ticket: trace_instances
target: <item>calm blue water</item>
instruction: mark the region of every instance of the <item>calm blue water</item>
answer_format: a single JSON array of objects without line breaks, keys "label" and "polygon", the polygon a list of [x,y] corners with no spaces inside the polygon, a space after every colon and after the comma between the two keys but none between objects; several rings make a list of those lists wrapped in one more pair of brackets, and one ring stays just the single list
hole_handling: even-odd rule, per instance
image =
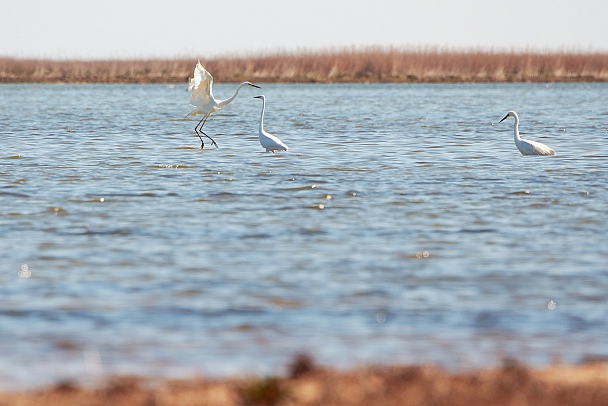
[{"label": "calm blue water", "polygon": [[[108,375],[127,373],[169,377],[244,373],[278,374],[295,353],[312,353],[319,363],[345,367],[366,363],[435,363],[451,369],[497,365],[503,357],[513,357],[535,366],[578,361],[587,356],[608,356],[608,175],[608,84],[512,84],[508,85],[263,85],[267,101],[265,127],[289,145],[289,153],[266,154],[256,138],[262,101],[254,99],[258,89],[243,89],[234,103],[208,121],[205,128],[221,147],[201,150],[192,120],[182,120],[190,110],[186,86],[146,85],[0,85],[0,381],[3,388],[27,387],[69,379],[90,382]],[[518,111],[523,135],[550,145],[559,154],[554,157],[521,157],[512,140],[513,119],[495,125],[511,109]],[[214,93],[221,98],[229,97],[236,86],[219,84]]]}]

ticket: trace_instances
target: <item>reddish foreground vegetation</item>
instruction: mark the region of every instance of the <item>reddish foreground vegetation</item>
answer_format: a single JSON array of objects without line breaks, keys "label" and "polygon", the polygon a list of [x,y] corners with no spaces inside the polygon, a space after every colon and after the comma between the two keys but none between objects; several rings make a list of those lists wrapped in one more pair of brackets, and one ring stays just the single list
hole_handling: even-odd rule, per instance
[{"label": "reddish foreground vegetation", "polygon": [[[424,48],[413,50],[402,50],[393,48],[371,47],[362,49],[338,49],[325,51],[277,52],[255,56],[221,57],[210,59],[200,58],[201,62],[214,76],[216,82],[238,82],[246,80],[262,83],[398,83],[496,82],[608,82],[608,53],[562,52],[510,52],[487,50],[475,50],[455,51],[436,48]],[[188,59],[109,60],[99,61],[71,60],[47,60],[0,58],[0,83],[186,83],[192,74],[196,61],[195,57]]]},{"label": "reddish foreground vegetation", "polygon": [[248,405],[371,405],[412,405],[451,405],[456,406],[495,405],[528,405],[532,406],[577,405],[606,405],[608,397],[608,365],[600,363],[575,366],[556,366],[542,370],[532,370],[508,360],[500,369],[454,374],[431,366],[369,367],[340,372],[315,366],[308,358],[294,360],[287,377],[249,377],[215,380],[201,378],[179,381],[152,381],[130,377],[115,378],[96,388],[84,388],[69,382],[61,383],[53,387],[22,393],[0,393],[0,405],[92,406],[197,405],[239,406]]}]

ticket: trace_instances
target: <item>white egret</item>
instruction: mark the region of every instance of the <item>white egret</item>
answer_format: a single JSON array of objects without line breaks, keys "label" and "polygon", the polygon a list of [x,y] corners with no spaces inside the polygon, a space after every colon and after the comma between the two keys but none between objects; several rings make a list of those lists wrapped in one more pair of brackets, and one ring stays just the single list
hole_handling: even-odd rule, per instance
[{"label": "white egret", "polygon": [[551,155],[556,155],[556,152],[551,148],[539,142],[529,140],[521,138],[518,127],[519,125],[519,117],[515,111],[509,111],[507,114],[499,123],[503,121],[509,117],[513,117],[515,119],[514,132],[514,138],[516,146],[522,155],[542,155],[546,156]]},{"label": "white egret", "polygon": [[287,151],[288,149],[287,145],[280,140],[280,139],[264,130],[263,122],[265,110],[265,105],[266,103],[264,94],[263,95],[253,97],[262,99],[263,103],[260,120],[259,131],[259,139],[260,143],[266,150],[266,152],[274,152],[278,150],[282,150]]},{"label": "white egret", "polygon": [[204,148],[204,142],[200,134],[204,135],[211,140],[212,144],[218,147],[216,142],[201,129],[210,115],[220,110],[233,101],[237,96],[241,88],[248,85],[258,88],[261,88],[249,82],[244,82],[239,85],[232,97],[225,100],[216,100],[212,92],[213,78],[211,74],[205,70],[199,60],[194,70],[194,76],[190,81],[189,90],[191,93],[191,98],[190,105],[195,108],[188,116],[196,116],[202,113],[203,117],[195,127],[195,131],[201,141],[201,148]]}]

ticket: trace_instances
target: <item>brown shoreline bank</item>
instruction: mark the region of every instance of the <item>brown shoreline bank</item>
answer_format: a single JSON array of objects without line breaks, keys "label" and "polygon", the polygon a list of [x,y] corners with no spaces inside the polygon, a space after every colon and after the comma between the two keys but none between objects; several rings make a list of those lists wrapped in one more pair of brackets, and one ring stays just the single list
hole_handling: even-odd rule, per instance
[{"label": "brown shoreline bank", "polygon": [[0,393],[0,405],[92,406],[103,405],[125,406],[150,405],[162,406],[167,405],[329,405],[458,405],[468,406],[481,405],[585,405],[589,406],[606,405],[608,401],[608,363],[594,363],[571,366],[560,365],[542,369],[530,369],[512,361],[506,361],[501,368],[453,374],[432,366],[382,366],[359,368],[343,371],[317,367],[308,358],[295,359],[286,377],[248,377],[214,380],[199,378],[187,380],[149,380],[132,377],[115,378],[94,389],[81,387],[67,382],[51,387],[23,393]]},{"label": "brown shoreline bank", "polygon": [[[241,82],[247,80],[260,83],[497,83],[520,82],[608,82],[608,53],[551,52],[543,53],[526,52],[462,51],[445,51],[434,49],[407,51],[372,47],[368,49],[294,53],[282,52],[258,56],[225,57],[206,60],[201,57],[201,62],[214,76],[216,82]],[[186,59],[108,60],[102,61],[0,58],[0,83],[148,83],[187,84],[196,62],[196,58]]]}]

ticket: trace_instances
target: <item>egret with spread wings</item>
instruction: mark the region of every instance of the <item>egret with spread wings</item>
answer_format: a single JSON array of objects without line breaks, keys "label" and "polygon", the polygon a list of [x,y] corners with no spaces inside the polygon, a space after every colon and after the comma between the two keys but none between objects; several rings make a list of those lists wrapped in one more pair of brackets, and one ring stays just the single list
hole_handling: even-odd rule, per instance
[{"label": "egret with spread wings", "polygon": [[239,85],[233,95],[229,98],[225,100],[216,100],[212,93],[213,79],[212,75],[203,68],[199,60],[194,70],[194,76],[190,81],[189,89],[191,93],[191,98],[190,105],[195,109],[187,115],[190,116],[204,115],[195,127],[195,131],[201,142],[201,149],[204,148],[204,142],[201,135],[203,135],[211,140],[212,144],[218,147],[216,142],[201,129],[210,115],[220,110],[233,101],[237,96],[241,88],[248,85],[258,88],[261,88],[249,82],[244,82]]}]

